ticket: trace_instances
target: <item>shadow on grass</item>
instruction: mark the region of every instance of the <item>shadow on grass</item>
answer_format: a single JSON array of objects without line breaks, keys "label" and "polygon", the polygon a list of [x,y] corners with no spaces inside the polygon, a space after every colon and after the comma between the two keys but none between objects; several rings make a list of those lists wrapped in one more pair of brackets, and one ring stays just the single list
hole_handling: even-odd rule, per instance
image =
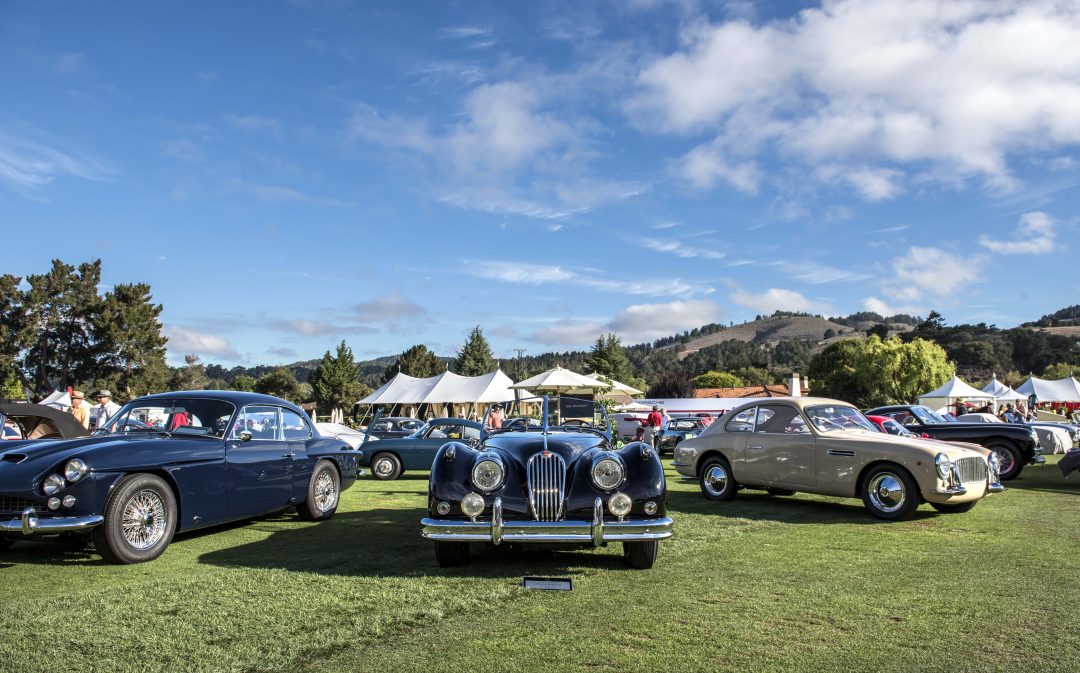
[{"label": "shadow on grass", "polygon": [[1080,473],[1074,471],[1068,480],[1063,476],[1055,463],[1038,466],[1026,466],[1017,478],[1004,482],[1006,488],[1021,491],[1038,491],[1071,495],[1080,495]]},{"label": "shadow on grass", "polygon": [[385,577],[420,577],[427,576],[504,578],[528,575],[563,575],[582,568],[628,569],[623,562],[621,546],[613,543],[606,551],[552,551],[520,548],[514,545],[493,546],[474,543],[469,564],[458,568],[439,568],[435,561],[434,543],[421,538],[419,520],[425,513],[422,509],[376,509],[364,511],[340,513],[328,521],[316,524],[305,524],[296,517],[296,525],[283,528],[275,526],[267,539],[208,552],[199,556],[199,562],[222,567],[278,569],[331,575]]},{"label": "shadow on grass", "polygon": [[[719,502],[708,500],[697,491],[668,491],[668,509],[678,525],[678,512],[797,524],[867,524],[888,525],[889,522],[878,519],[868,512],[859,499],[822,500],[809,498],[803,495],[787,496],[772,496],[760,491],[743,489],[733,501]],[[937,513],[926,507],[919,509],[911,520],[917,520],[934,517]]]}]

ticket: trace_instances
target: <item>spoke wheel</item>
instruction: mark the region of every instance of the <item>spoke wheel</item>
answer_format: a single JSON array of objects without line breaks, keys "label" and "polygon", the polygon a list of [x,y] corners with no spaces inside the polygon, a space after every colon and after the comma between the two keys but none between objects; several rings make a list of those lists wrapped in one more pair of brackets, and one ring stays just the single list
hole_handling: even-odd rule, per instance
[{"label": "spoke wheel", "polygon": [[167,483],[159,476],[148,474],[134,474],[122,478],[116,485],[104,511],[104,522],[93,530],[91,538],[97,551],[112,563],[129,564],[152,560],[160,556],[171,542],[178,520],[178,509],[175,496]]},{"label": "spoke wheel", "polygon": [[340,480],[335,466],[331,461],[324,459],[317,463],[309,481],[306,501],[297,506],[297,512],[302,519],[309,521],[317,521],[329,519],[333,516],[339,503],[340,491]]},{"label": "spoke wheel", "polygon": [[1018,476],[1023,466],[1023,463],[1018,451],[1014,448],[1003,442],[993,442],[986,447],[997,455],[1000,461],[999,478],[1002,481],[1010,480]]}]

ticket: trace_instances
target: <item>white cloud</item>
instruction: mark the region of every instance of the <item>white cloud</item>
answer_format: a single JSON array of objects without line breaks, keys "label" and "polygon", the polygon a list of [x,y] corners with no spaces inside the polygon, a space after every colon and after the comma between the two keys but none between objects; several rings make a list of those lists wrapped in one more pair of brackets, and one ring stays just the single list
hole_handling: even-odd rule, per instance
[{"label": "white cloud", "polygon": [[374,333],[378,331],[374,328],[362,325],[342,325],[326,321],[301,319],[271,320],[269,326],[280,331],[293,333],[303,336],[317,336],[351,334],[363,334]]},{"label": "white cloud", "polygon": [[420,318],[427,313],[426,309],[412,301],[399,292],[391,292],[383,296],[354,305],[352,310],[356,317],[367,322],[396,321],[395,320]]},{"label": "white cloud", "polygon": [[1009,255],[1014,254],[1046,254],[1058,249],[1055,229],[1057,222],[1054,218],[1043,212],[1036,211],[1022,214],[1015,231],[1016,236],[1015,240],[995,240],[985,235],[979,236],[979,243],[983,246],[996,253]]},{"label": "white cloud", "polygon": [[833,0],[797,13],[796,17],[755,25],[743,20],[689,23],[677,51],[646,64],[638,74],[639,91],[626,103],[627,114],[643,129],[665,133],[712,136],[682,158],[682,174],[693,184],[707,187],[720,178],[747,192],[756,188],[754,161],[768,151],[813,166],[825,161],[847,165],[846,181],[867,200],[878,200],[897,196],[904,167],[930,162],[939,180],[979,176],[993,189],[1010,189],[1017,183],[1008,166],[1010,156],[1038,152],[1056,153],[1080,141],[1080,6],[1073,2],[1022,2],[1015,0]]},{"label": "white cloud", "polygon": [[888,317],[899,314],[904,314],[917,316],[926,313],[926,308],[921,306],[901,305],[894,305],[886,302],[876,297],[871,296],[864,299],[863,305],[866,310],[877,313],[884,317]]},{"label": "white cloud", "polygon": [[528,337],[533,341],[554,346],[583,346],[593,343],[597,337],[609,332],[614,332],[627,344],[647,342],[708,323],[717,321],[722,314],[722,309],[714,302],[706,300],[683,300],[666,303],[631,305],[618,312],[612,320],[606,322],[586,319],[566,320],[539,330]]},{"label": "white cloud", "polygon": [[773,262],[769,264],[792,278],[801,282],[813,284],[823,284],[841,282],[847,283],[864,281],[872,278],[872,274],[853,270],[840,269],[811,261],[788,260]]},{"label": "white cloud", "polygon": [[166,348],[176,354],[195,354],[203,356],[212,356],[230,359],[235,359],[239,357],[238,353],[229,341],[217,335],[172,325],[165,325],[162,330],[164,335],[168,340]]},{"label": "white cloud", "polygon": [[982,280],[986,258],[980,255],[963,257],[938,248],[911,246],[907,253],[891,261],[892,275],[883,281],[883,292],[894,299],[911,304],[950,300],[957,290]]},{"label": "white cloud", "polygon": [[268,203],[298,202],[317,206],[340,207],[347,207],[353,205],[349,202],[331,198],[312,195],[288,186],[256,182],[237,178],[230,178],[223,183],[229,191],[246,193]]},{"label": "white cloud", "polygon": [[661,296],[684,297],[710,294],[713,290],[709,287],[675,278],[645,279],[632,281],[602,277],[591,271],[576,271],[559,266],[489,260],[468,262],[470,272],[474,277],[512,283],[537,285],[546,284],[559,284],[590,288],[612,293],[642,296]]},{"label": "white cloud", "polygon": [[647,238],[637,242],[641,247],[663,253],[670,254],[684,258],[700,258],[716,260],[726,258],[725,253],[698,247],[692,246],[676,241]]},{"label": "white cloud", "polygon": [[829,313],[833,310],[828,304],[809,299],[797,291],[779,288],[771,288],[763,293],[756,294],[737,288],[731,293],[731,300],[737,304],[751,308],[758,312],[767,314],[778,310],[795,311],[815,313]]},{"label": "white cloud", "polygon": [[162,142],[161,145],[162,153],[168,156],[181,161],[195,163],[202,162],[205,158],[205,153],[199,145],[188,139],[175,139]]},{"label": "white cloud", "polygon": [[38,141],[29,139],[24,131],[16,136],[0,131],[0,181],[24,196],[34,199],[40,198],[40,192],[57,179],[68,175],[95,181],[107,179],[113,172],[101,162],[76,151],[61,149],[56,141]]}]

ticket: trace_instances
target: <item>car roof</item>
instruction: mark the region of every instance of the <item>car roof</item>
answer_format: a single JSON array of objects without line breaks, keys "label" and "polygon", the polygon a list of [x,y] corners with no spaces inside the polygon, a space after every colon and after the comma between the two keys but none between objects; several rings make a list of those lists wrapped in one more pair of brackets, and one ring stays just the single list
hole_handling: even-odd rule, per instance
[{"label": "car roof", "polygon": [[831,398],[815,397],[772,397],[748,398],[745,403],[735,407],[725,415],[725,418],[729,417],[734,413],[754,406],[772,404],[789,404],[797,407],[801,409],[811,406],[826,405],[835,405],[837,404],[852,407],[856,406],[848,402]]},{"label": "car roof", "polygon": [[193,399],[207,399],[228,401],[238,406],[261,403],[287,407],[302,414],[298,406],[286,400],[272,396],[253,392],[220,390],[193,390],[191,391],[174,391],[144,396],[131,401],[141,401],[165,400],[181,397]]}]

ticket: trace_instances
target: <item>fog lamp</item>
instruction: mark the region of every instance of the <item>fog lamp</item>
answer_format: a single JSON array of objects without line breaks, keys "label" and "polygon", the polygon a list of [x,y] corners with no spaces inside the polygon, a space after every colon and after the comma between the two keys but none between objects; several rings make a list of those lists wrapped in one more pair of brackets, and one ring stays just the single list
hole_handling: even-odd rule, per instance
[{"label": "fog lamp", "polygon": [[608,501],[608,508],[611,513],[618,517],[622,517],[629,513],[632,505],[631,498],[624,493],[618,492],[610,497]]},{"label": "fog lamp", "polygon": [[461,508],[464,514],[470,517],[476,517],[484,511],[485,505],[484,499],[479,495],[475,493],[469,493],[461,500]]},{"label": "fog lamp", "polygon": [[644,505],[644,512],[648,515],[655,515],[658,509],[657,504],[653,501],[647,501]]},{"label": "fog lamp", "polygon": [[76,502],[75,496],[71,495],[67,495],[62,498],[62,503],[65,508],[70,508],[74,506]]},{"label": "fog lamp", "polygon": [[446,515],[450,512],[451,508],[451,504],[445,501],[440,501],[436,507],[438,514],[442,515]]},{"label": "fog lamp", "polygon": [[61,502],[60,498],[56,497],[52,497],[47,500],[47,505],[50,510],[57,510],[61,506]]}]

